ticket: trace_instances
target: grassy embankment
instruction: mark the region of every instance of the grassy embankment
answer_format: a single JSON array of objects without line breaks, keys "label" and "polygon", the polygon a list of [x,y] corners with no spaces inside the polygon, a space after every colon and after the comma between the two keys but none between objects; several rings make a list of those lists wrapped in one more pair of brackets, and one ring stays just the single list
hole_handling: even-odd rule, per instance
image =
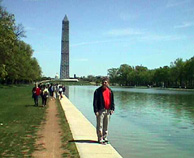
[{"label": "grassy embankment", "polygon": [[77,149],[75,145],[76,144],[72,142],[73,138],[70,130],[69,125],[66,119],[64,112],[58,99],[56,101],[59,115],[60,119],[60,125],[63,132],[62,133],[62,146],[65,152],[63,153],[63,157],[68,157],[79,158],[79,155]]},{"label": "grassy embankment", "polygon": [[[46,108],[39,107],[35,107],[31,94],[32,86],[0,86],[0,157],[31,157],[32,152],[35,150],[35,145],[34,147],[36,136],[37,138],[36,132],[40,129],[41,121],[45,121],[45,114]],[[69,143],[63,147],[67,147],[69,153],[75,154],[76,150],[72,146],[76,145]],[[68,130],[69,135],[62,134],[63,136],[63,141],[66,142],[72,139],[69,131]],[[67,122],[63,122],[63,132],[66,133],[68,126]],[[64,117],[61,115],[58,117],[63,117],[61,120],[64,120]]]}]

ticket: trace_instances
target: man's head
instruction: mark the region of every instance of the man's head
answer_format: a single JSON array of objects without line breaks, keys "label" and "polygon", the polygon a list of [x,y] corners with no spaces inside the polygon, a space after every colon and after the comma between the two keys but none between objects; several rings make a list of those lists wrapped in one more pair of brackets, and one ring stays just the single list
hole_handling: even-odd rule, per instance
[{"label": "man's head", "polygon": [[102,84],[103,88],[104,88],[108,87],[109,83],[108,82],[108,78],[103,78],[102,80]]}]

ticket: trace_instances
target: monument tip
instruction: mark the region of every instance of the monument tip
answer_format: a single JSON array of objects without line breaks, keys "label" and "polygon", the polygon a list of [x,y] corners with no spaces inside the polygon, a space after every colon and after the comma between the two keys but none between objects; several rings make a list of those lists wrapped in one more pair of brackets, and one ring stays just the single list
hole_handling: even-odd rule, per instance
[{"label": "monument tip", "polygon": [[67,15],[66,14],[63,20],[64,21],[68,21]]}]

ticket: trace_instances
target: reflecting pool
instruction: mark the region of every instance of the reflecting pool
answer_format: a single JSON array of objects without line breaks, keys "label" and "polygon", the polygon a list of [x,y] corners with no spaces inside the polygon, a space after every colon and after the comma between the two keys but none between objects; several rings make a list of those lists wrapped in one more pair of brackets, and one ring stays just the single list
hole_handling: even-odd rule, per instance
[{"label": "reflecting pool", "polygon": [[[116,88],[112,87],[114,94],[116,108],[115,112],[111,117],[109,129],[109,140],[114,148],[125,158],[194,158],[194,92],[186,91],[177,91],[153,89],[148,89]],[[70,101],[79,109],[94,126],[96,125],[95,116],[93,110],[93,96],[94,90],[98,87],[94,86],[70,86],[68,87]]]}]

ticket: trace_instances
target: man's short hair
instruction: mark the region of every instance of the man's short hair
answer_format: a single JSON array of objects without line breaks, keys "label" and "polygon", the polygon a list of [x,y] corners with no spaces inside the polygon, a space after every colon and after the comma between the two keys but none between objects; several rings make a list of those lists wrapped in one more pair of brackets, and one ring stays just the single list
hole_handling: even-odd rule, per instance
[{"label": "man's short hair", "polygon": [[104,77],[103,79],[102,77],[102,83],[106,81],[109,82],[109,81],[108,77]]}]

